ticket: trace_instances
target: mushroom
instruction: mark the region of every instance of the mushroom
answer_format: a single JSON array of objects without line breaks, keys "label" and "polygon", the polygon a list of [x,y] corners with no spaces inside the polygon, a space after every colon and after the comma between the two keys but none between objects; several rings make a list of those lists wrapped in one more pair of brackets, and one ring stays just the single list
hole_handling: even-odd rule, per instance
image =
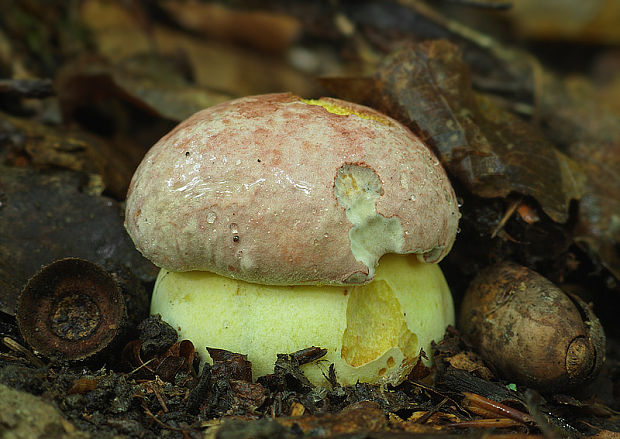
[{"label": "mushroom", "polygon": [[439,161],[421,140],[400,123],[372,109],[336,99],[305,100],[291,94],[272,94],[247,97],[210,107],[184,121],[151,148],[136,171],[128,191],[125,225],[138,250],[162,269],[154,289],[151,312],[157,313],[197,346],[221,348],[249,355],[255,377],[272,372],[277,353],[291,352],[314,345],[328,349],[324,359],[302,366],[311,383],[324,384],[328,365],[333,363],[338,381],[343,384],[384,379],[394,384],[402,380],[417,360],[421,349],[430,354],[430,341],[441,339],[446,326],[454,322],[452,298],[437,262],[449,252],[455,238],[459,216],[455,194]]}]

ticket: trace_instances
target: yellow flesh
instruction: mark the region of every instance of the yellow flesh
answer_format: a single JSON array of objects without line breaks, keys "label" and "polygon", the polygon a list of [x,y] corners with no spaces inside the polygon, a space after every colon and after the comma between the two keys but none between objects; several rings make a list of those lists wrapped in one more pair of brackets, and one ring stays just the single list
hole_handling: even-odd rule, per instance
[{"label": "yellow flesh", "polygon": [[455,322],[451,295],[438,265],[420,263],[414,255],[385,255],[377,268],[375,281],[363,286],[266,286],[234,280],[206,272],[175,273],[162,270],[156,283],[151,308],[152,314],[158,314],[180,332],[180,337],[191,340],[200,354],[210,362],[205,350],[207,346],[245,354],[252,363],[254,378],[271,372],[278,353],[289,353],[312,346],[325,347],[329,352],[322,360],[303,366],[306,376],[316,385],[327,385],[324,377],[330,364],[334,363],[338,381],[345,386],[359,382],[375,382],[381,378],[395,384],[403,379],[417,359],[421,348],[429,355],[431,340],[441,340],[446,326]]},{"label": "yellow flesh", "polygon": [[301,101],[309,105],[313,105],[323,107],[327,111],[334,114],[343,115],[354,115],[359,117],[363,119],[373,120],[385,124],[389,124],[388,120],[384,118],[377,114],[366,112],[357,111],[347,107],[337,105],[332,102],[327,101],[320,99],[301,99]]}]

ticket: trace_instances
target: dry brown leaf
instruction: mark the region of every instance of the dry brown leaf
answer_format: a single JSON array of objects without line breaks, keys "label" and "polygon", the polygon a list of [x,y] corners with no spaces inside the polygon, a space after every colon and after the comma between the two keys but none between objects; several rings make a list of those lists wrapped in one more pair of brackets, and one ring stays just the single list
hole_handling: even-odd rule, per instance
[{"label": "dry brown leaf", "polygon": [[95,101],[112,97],[122,98],[159,117],[178,122],[207,107],[231,99],[230,95],[215,92],[192,84],[184,78],[180,67],[175,65],[175,60],[165,56],[143,54],[124,59],[113,65],[100,58],[89,56],[83,57],[65,65],[59,72],[56,80],[58,96],[66,116],[82,105]]},{"label": "dry brown leaf", "polygon": [[620,242],[620,142],[603,144],[576,144],[570,149],[570,153],[573,158],[580,161],[588,176],[588,180],[585,193],[581,200],[579,214],[579,222],[576,232],[575,241],[584,248],[597,254],[603,264],[616,278],[620,280],[620,254],[617,247]]},{"label": "dry brown leaf", "polygon": [[5,164],[9,164],[21,166],[27,164],[38,169],[63,168],[100,176],[107,191],[119,199],[123,199],[134,169],[137,164],[129,158],[127,154],[119,154],[114,145],[92,134],[82,131],[75,127],[59,127],[47,125],[31,120],[0,114],[0,134],[4,134],[10,140],[7,144],[4,152],[0,152],[0,156]]},{"label": "dry brown leaf", "polygon": [[494,374],[490,370],[475,353],[468,351],[461,351],[454,355],[445,359],[453,368],[464,370],[488,381],[494,378]]},{"label": "dry brown leaf", "polygon": [[[289,66],[285,60],[270,53],[252,50],[194,35],[155,23],[144,23],[129,10],[118,3],[112,3],[99,0],[89,0],[83,3],[80,10],[82,20],[91,31],[100,55],[112,63],[141,54],[182,55],[188,58],[195,81],[196,90],[200,88],[213,92],[236,97],[270,92],[289,91],[304,96],[315,96],[318,87],[314,80]],[[192,92],[186,89],[189,98]]]},{"label": "dry brown leaf", "polygon": [[616,0],[564,0],[560,2],[533,0],[520,0],[512,4],[512,8],[505,14],[520,36],[531,39],[556,40],[564,40],[608,44],[620,43],[620,3]]},{"label": "dry brown leaf", "polygon": [[620,279],[620,255],[617,247],[620,242],[620,107],[616,99],[620,92],[620,78],[598,88],[585,78],[574,77],[563,80],[549,73],[542,77],[538,99],[537,116],[545,126],[549,136],[567,148],[567,152],[574,160],[579,162],[587,177],[584,194],[580,203],[578,225],[576,231],[575,241],[586,250],[594,253],[602,263],[616,278]]},{"label": "dry brown leaf", "polygon": [[301,25],[298,20],[290,16],[269,11],[234,9],[218,3],[210,3],[193,0],[184,0],[171,2],[160,2],[161,7],[166,10],[170,17],[185,29],[216,39],[253,47],[267,52],[281,52],[289,48],[301,33]]}]

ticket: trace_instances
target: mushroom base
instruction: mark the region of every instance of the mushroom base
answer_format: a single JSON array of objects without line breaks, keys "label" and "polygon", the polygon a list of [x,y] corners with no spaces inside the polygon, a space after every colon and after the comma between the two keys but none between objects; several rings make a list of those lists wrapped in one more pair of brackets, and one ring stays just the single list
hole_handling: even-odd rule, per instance
[{"label": "mushroom base", "polygon": [[327,385],[326,376],[330,364],[334,364],[337,380],[343,385],[384,380],[394,385],[403,380],[416,362],[422,348],[430,356],[430,342],[441,340],[448,325],[454,323],[453,301],[448,286],[438,265],[419,262],[415,255],[386,255],[379,261],[374,282],[358,286],[267,286],[235,280],[208,272],[173,272],[161,270],[154,289],[151,310],[177,329],[181,338],[191,340],[206,361],[211,362],[206,347],[223,349],[248,355],[254,377],[272,373],[277,355],[315,346],[327,349],[327,354],[320,360],[301,366],[307,377],[314,385]]}]

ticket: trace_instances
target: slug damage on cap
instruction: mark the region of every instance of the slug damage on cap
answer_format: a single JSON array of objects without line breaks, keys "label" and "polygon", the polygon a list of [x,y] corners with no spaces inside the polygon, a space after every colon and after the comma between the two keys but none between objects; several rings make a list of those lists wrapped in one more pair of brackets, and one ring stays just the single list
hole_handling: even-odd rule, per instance
[{"label": "slug damage on cap", "polygon": [[338,169],[334,185],[334,192],[340,206],[345,208],[346,217],[353,225],[349,232],[350,247],[354,257],[368,268],[368,273],[359,280],[354,277],[347,278],[347,283],[362,283],[368,278],[373,278],[375,269],[380,257],[387,253],[403,253],[402,249],[405,243],[403,229],[399,220],[395,217],[387,218],[376,212],[376,202],[383,193],[381,181],[377,175],[371,168],[359,165],[347,164]]}]

